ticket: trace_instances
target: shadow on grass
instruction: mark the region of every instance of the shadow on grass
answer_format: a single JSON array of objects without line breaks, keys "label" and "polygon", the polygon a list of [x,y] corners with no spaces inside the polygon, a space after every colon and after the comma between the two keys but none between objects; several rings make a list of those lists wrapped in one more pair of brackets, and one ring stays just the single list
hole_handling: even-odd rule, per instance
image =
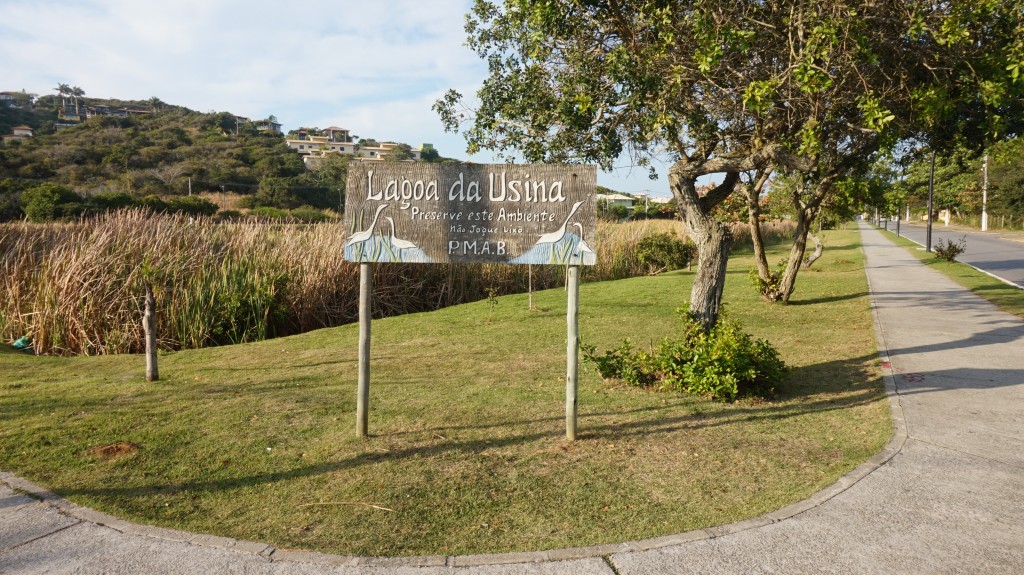
[{"label": "shadow on grass", "polygon": [[[779,396],[780,402],[747,402],[736,404],[718,404],[700,403],[699,408],[686,413],[666,414],[671,410],[679,411],[680,405],[651,406],[621,411],[582,412],[580,419],[580,442],[603,440],[615,443],[640,437],[656,442],[662,437],[682,432],[722,427],[739,423],[778,422],[818,413],[848,409],[878,401],[882,393],[881,386],[876,384],[853,390],[851,381],[863,366],[865,358],[854,358],[794,370],[790,375],[790,381]],[[142,486],[110,486],[99,488],[69,488],[56,486],[55,491],[65,496],[85,495],[100,498],[149,497],[162,494],[186,492],[226,492],[338,472],[380,463],[462,455],[478,455],[485,451],[559,439],[562,433],[560,426],[561,417],[541,418],[490,422],[465,426],[443,426],[416,431],[440,435],[456,431],[496,430],[485,437],[462,440],[443,439],[431,445],[417,445],[385,452],[371,451],[320,463],[265,473],[256,473],[242,477],[174,482],[157,482]],[[818,373],[841,375],[820,382],[814,381]],[[524,433],[521,428],[543,426],[545,430]],[[599,421],[610,417],[628,419],[624,421]]]},{"label": "shadow on grass", "polygon": [[806,305],[811,305],[863,298],[869,295],[867,292],[859,292],[855,293],[809,299],[802,299],[790,300],[789,305],[801,306]]}]

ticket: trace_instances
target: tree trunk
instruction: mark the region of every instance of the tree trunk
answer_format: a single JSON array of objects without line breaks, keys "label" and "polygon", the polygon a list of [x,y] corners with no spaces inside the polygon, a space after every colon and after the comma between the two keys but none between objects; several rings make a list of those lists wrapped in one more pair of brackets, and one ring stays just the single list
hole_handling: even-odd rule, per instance
[{"label": "tree trunk", "polygon": [[808,236],[815,244],[815,249],[812,255],[807,258],[804,262],[804,268],[809,269],[817,259],[821,257],[823,250],[823,245],[820,238],[808,232]]},{"label": "tree trunk", "polygon": [[768,265],[763,237],[759,226],[760,216],[760,207],[758,201],[758,195],[760,194],[751,187],[746,189],[746,193],[748,202],[748,223],[750,231],[758,273],[759,277],[763,280],[768,280],[771,273]]},{"label": "tree trunk", "polygon": [[777,284],[778,277],[773,274],[768,264],[764,242],[760,227],[760,207],[759,200],[760,194],[772,171],[768,170],[762,170],[755,183],[745,188],[748,206],[748,223],[750,230],[758,276],[762,283],[761,295],[766,300],[772,302],[780,301],[782,295],[780,291],[772,287]]},{"label": "tree trunk", "polygon": [[[696,193],[696,177],[670,173],[670,185],[686,223],[688,235],[698,248],[698,267],[691,292],[689,308],[692,315],[706,329],[711,329],[717,322],[720,310],[728,256],[732,241],[731,234],[726,226],[710,216],[710,206]],[[729,176],[723,186],[734,186],[737,178]]]},{"label": "tree trunk", "polygon": [[157,343],[155,315],[156,304],[152,286],[151,284],[147,283],[145,289],[144,313],[143,318],[143,326],[145,337],[146,373],[146,382],[152,382],[159,380],[159,376],[157,362]]},{"label": "tree trunk", "polygon": [[803,263],[804,254],[806,250],[807,240],[811,225],[818,211],[816,207],[801,207],[797,212],[797,227],[788,262],[781,281],[780,290],[783,302],[788,303],[794,290],[798,273]]}]

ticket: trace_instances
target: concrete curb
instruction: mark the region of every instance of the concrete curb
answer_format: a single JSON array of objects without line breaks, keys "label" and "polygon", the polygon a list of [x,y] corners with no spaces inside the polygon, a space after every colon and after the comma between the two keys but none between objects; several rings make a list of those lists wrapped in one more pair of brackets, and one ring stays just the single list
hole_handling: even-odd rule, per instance
[{"label": "concrete curb", "polygon": [[[908,438],[908,431],[895,378],[891,368],[884,332],[880,323],[875,302],[870,302],[885,389],[890,404],[894,433],[886,447],[829,486],[800,501],[758,517],[710,528],[622,543],[529,552],[454,556],[376,557],[334,555],[308,551],[279,549],[269,544],[180,531],[136,524],[71,503],[50,491],[9,473],[0,471],[0,481],[15,490],[41,500],[65,515],[132,535],[185,543],[263,557],[270,561],[291,562],[337,566],[416,567],[461,567],[561,561],[605,557],[619,553],[645,551],[716,538],[774,524],[813,509],[842,493],[888,462],[902,450]],[[869,294],[873,290],[868,280]]]}]

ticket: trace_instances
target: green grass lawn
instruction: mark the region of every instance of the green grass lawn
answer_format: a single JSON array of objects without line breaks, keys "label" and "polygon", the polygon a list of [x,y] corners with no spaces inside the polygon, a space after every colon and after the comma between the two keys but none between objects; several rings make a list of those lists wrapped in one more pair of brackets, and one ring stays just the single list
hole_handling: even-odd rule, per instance
[{"label": "green grass lawn", "polygon": [[884,230],[879,230],[884,232],[889,239],[900,246],[906,247],[908,251],[928,266],[944,274],[962,286],[970,290],[979,296],[991,302],[1004,311],[1024,318],[1024,290],[1007,284],[988,275],[966,264],[958,262],[947,262],[940,259],[933,254],[923,251],[917,243],[903,237],[897,237],[895,233]]},{"label": "green grass lawn", "polygon": [[[258,343],[161,355],[161,382],[146,384],[142,356],[59,358],[0,353],[0,468],[35,481],[78,503],[138,522],[334,553],[369,555],[461,554],[533,550],[625,541],[728,523],[772,511],[827,486],[887,444],[892,426],[880,376],[857,231],[826,232],[826,253],[811,271],[802,272],[790,306],[764,304],[747,282],[748,255],[731,260],[726,291],[728,313],[756,336],[770,339],[793,368],[778,398],[724,404],[603,381],[586,365],[580,376],[580,440],[570,444],[564,440],[565,293],[559,289],[534,294],[537,311],[527,311],[527,295],[501,297],[493,308],[484,301],[428,313],[374,321],[369,440],[355,438],[357,325]],[[641,347],[675,332],[674,312],[688,297],[692,273],[675,273],[581,286],[579,325],[583,340],[606,350],[628,336]]]}]

